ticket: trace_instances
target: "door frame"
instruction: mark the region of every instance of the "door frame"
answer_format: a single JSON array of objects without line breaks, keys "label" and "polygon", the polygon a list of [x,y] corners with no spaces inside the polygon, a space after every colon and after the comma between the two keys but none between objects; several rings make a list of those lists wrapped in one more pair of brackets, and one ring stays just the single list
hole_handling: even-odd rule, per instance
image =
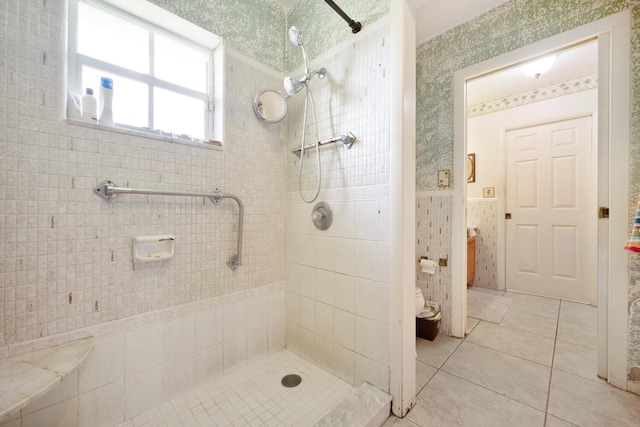
[{"label": "door frame", "polygon": [[389,101],[390,109],[390,141],[394,141],[390,146],[390,175],[389,248],[388,252],[389,266],[389,364],[390,368],[389,391],[393,398],[391,408],[394,415],[404,417],[415,404],[416,388],[415,275],[416,246],[415,242],[416,224],[415,220],[416,172],[415,145],[416,125],[416,33],[415,7],[410,0],[391,1],[390,12],[390,46],[391,58],[390,77],[391,97]]},{"label": "door frame", "polygon": [[466,172],[466,80],[524,62],[529,59],[596,37],[598,41],[599,62],[598,119],[598,202],[601,207],[607,200],[610,211],[609,220],[598,220],[598,260],[597,289],[599,301],[598,308],[598,374],[616,387],[627,390],[628,328],[627,308],[628,272],[628,256],[622,248],[627,238],[629,215],[629,144],[630,138],[631,36],[630,11],[626,10],[460,70],[454,73],[454,114],[452,236],[452,264],[461,268],[452,268],[452,336],[465,337],[467,314],[466,273]]}]

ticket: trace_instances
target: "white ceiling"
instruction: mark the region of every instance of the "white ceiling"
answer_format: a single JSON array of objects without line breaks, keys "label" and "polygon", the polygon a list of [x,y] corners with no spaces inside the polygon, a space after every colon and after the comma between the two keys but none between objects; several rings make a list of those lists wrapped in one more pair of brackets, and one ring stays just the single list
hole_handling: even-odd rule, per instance
[{"label": "white ceiling", "polygon": [[518,65],[492,74],[468,81],[467,86],[467,105],[474,105],[486,101],[498,99],[505,96],[516,94],[588,74],[597,72],[597,42],[593,41],[564,51],[559,53],[553,66],[549,71],[537,78],[524,75]]},{"label": "white ceiling", "polygon": [[416,10],[416,40],[418,45],[428,40],[478,16],[506,2],[508,0],[413,0]]}]

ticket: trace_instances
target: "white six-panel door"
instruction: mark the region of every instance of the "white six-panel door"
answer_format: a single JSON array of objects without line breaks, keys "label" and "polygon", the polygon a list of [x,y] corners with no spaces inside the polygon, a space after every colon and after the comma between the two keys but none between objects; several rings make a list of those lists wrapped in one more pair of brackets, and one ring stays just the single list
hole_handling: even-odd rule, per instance
[{"label": "white six-panel door", "polygon": [[506,161],[506,289],[571,300],[590,302],[595,288],[596,240],[596,194],[592,169],[592,117],[584,117],[575,119],[508,131],[506,135],[507,154]]}]

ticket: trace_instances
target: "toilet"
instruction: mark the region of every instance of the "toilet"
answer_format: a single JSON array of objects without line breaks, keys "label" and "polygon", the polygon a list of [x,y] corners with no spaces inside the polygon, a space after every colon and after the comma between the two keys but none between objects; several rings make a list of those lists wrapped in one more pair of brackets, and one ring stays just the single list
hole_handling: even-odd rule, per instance
[{"label": "toilet", "polygon": [[416,317],[424,310],[425,304],[425,300],[420,288],[416,286],[415,289],[415,311]]}]

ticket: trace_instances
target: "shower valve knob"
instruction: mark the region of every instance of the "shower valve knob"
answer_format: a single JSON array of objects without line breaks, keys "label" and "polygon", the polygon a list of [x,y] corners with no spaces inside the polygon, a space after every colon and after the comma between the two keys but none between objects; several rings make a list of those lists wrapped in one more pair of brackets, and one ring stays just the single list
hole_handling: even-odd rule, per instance
[{"label": "shower valve knob", "polygon": [[316,228],[320,230],[324,230],[328,229],[331,225],[333,216],[331,208],[329,204],[325,202],[318,202],[314,207],[311,216],[313,222]]}]

